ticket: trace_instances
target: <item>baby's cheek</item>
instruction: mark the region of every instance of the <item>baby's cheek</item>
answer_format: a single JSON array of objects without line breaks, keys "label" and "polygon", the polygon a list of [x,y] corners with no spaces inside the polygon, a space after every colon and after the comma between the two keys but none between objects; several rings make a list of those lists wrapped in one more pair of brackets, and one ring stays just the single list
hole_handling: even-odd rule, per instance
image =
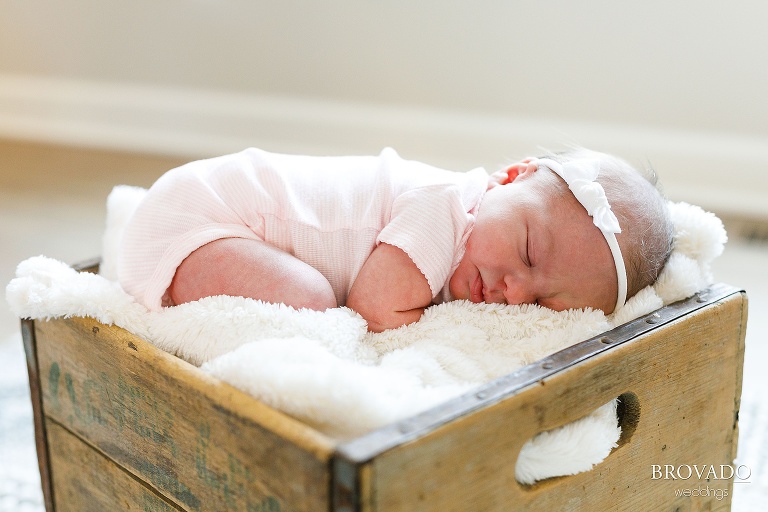
[{"label": "baby's cheek", "polygon": [[463,275],[463,269],[461,263],[460,264],[449,281],[449,291],[454,300],[466,299],[469,297],[468,286],[464,286],[463,283],[467,280]]}]

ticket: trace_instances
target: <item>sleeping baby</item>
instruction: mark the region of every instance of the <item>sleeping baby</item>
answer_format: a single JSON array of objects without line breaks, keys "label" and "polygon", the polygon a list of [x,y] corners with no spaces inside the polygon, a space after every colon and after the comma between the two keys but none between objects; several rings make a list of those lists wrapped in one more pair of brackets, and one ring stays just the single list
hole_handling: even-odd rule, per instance
[{"label": "sleeping baby", "polygon": [[639,290],[654,282],[672,250],[672,228],[665,201],[653,181],[616,157],[582,148],[536,158],[526,158],[490,175],[480,168],[465,172],[452,172],[401,158],[390,148],[375,156],[317,157],[277,154],[254,149],[235,154],[190,163],[167,172],[152,186],[126,226],[118,259],[118,278],[123,289],[152,311],[214,295],[234,295],[319,311],[344,305],[359,313],[376,332],[418,321],[427,306],[449,300],[511,304],[537,304],[555,310],[590,307],[612,314]]}]

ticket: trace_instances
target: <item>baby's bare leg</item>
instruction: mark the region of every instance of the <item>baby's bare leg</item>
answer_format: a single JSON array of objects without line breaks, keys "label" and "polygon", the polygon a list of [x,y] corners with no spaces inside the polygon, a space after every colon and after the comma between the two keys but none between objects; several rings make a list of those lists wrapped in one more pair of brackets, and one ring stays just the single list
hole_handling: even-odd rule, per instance
[{"label": "baby's bare leg", "polygon": [[204,245],[189,255],[178,268],[169,289],[170,297],[176,305],[210,296],[221,295],[242,296],[274,303],[282,303],[298,308],[307,308],[321,311],[338,306],[331,285],[319,271],[291,255],[265,242],[239,238],[225,238]]}]

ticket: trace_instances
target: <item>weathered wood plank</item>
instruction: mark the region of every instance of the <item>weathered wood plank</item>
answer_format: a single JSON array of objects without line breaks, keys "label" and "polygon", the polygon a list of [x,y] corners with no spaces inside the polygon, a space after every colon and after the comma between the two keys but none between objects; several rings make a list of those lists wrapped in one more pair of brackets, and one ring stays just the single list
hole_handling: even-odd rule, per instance
[{"label": "weathered wood plank", "polygon": [[47,511],[53,511],[52,485],[50,471],[50,462],[48,442],[43,412],[42,395],[40,384],[40,376],[37,358],[37,345],[35,334],[34,321],[26,319],[21,321],[21,329],[26,359],[30,389],[30,396],[32,405],[36,448],[44,504]]},{"label": "weathered wood plank", "polygon": [[174,512],[182,510],[153,491],[134,477],[56,423],[49,420],[47,427],[50,442],[57,448],[52,452],[51,461],[57,512],[103,512],[109,510],[142,510],[148,512]]},{"label": "weathered wood plank", "polygon": [[[50,460],[56,510],[86,510],[81,497],[126,478],[125,491],[100,493],[95,510],[126,508],[128,492],[148,510],[240,510],[266,512],[286,510],[360,510],[365,512],[399,510],[728,510],[733,481],[671,481],[653,478],[652,465],[718,465],[731,463],[735,455],[747,298],[735,294],[607,351],[573,355],[572,362],[496,401],[483,399],[432,428],[417,433],[398,425],[401,436],[374,433],[361,442],[354,441],[337,457],[333,442],[306,426],[209,377],[180,360],[119,329],[84,318],[37,323],[27,353],[33,357],[45,416],[42,428],[51,447]],[[533,435],[577,419],[608,400],[631,391],[641,408],[637,429],[605,461],[590,472],[523,487],[514,480],[514,463],[521,446]],[[78,475],[78,467],[92,460],[116,462],[104,475]],[[334,459],[349,475],[348,490],[339,485],[338,471],[332,497],[329,470]],[[708,496],[674,496],[675,489],[712,489]],[[367,459],[348,456],[368,450],[373,454]],[[75,442],[72,433],[88,442]],[[617,342],[608,336],[607,345]]]},{"label": "weathered wood plank", "polygon": [[[728,510],[732,492],[732,480],[674,480],[653,479],[653,465],[731,465],[736,453],[736,439],[746,316],[746,296],[737,293],[722,301],[689,314],[665,326],[582,361],[496,403],[442,425],[420,437],[390,449],[363,465],[369,473],[358,484],[370,487],[359,492],[372,500],[360,508],[384,512],[412,510],[428,511],[499,510],[676,510]],[[548,480],[530,487],[521,486],[514,478],[515,461],[523,444],[538,432],[553,429],[581,417],[625,391],[636,394],[641,410],[637,427],[630,439],[610,454],[606,460],[591,471],[572,476]],[[709,496],[674,497],[676,489],[710,487]]]},{"label": "weathered wood plank", "polygon": [[257,511],[298,510],[315,511],[328,509],[330,483],[329,466],[334,447],[333,442],[303,424],[208,376],[181,360],[164,352],[119,328],[105,326],[91,319],[73,318],[36,323],[38,356],[44,413],[157,490],[166,498],[184,510],[232,510]]}]

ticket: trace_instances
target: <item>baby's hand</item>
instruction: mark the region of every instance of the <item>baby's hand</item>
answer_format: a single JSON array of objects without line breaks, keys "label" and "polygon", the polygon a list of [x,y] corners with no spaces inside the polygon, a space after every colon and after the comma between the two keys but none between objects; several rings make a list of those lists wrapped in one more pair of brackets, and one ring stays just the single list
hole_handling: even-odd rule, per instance
[{"label": "baby's hand", "polygon": [[401,248],[381,242],[374,250],[365,262],[354,283],[347,298],[346,306],[358,312],[367,321],[369,330],[375,332],[398,327],[418,321],[426,308],[431,303],[432,297],[431,289],[426,278],[407,254]]}]

